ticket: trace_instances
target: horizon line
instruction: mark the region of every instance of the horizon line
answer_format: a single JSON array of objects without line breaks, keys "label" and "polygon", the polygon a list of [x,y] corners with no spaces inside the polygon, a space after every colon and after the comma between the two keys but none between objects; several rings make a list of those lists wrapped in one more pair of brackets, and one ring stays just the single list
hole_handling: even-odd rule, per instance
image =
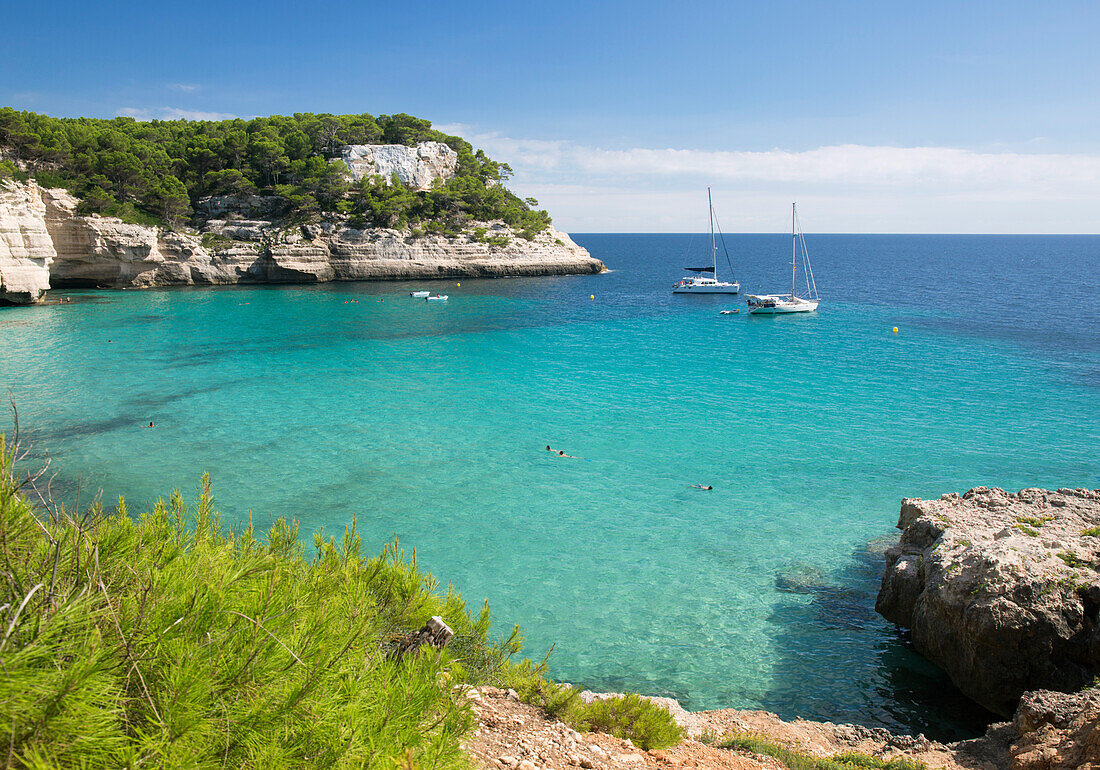
[{"label": "horizon line", "polygon": [[[834,235],[847,236],[857,235],[950,236],[983,236],[1016,237],[1058,236],[1073,237],[1099,237],[1100,232],[1090,233],[1059,232],[1055,233],[1038,232],[1028,233],[966,232],[804,232],[803,235],[826,236]],[[580,231],[564,230],[569,235],[706,235],[706,231]],[[733,236],[744,235],[766,235],[791,236],[791,232],[757,231],[739,231],[725,234]]]}]

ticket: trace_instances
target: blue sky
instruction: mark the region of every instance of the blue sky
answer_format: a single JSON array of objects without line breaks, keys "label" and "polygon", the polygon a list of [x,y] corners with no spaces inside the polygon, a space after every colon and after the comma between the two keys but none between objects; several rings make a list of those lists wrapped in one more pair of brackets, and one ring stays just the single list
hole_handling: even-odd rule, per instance
[{"label": "blue sky", "polygon": [[0,104],[62,116],[210,117],[298,112],[410,112],[463,135],[516,169],[512,187],[549,207],[559,226],[574,231],[696,230],[705,223],[705,186],[710,184],[729,230],[781,231],[789,200],[799,199],[807,230],[855,232],[1100,232],[1100,4],[1093,2],[881,2],[508,3],[187,3],[26,3],[7,8],[0,34]]}]

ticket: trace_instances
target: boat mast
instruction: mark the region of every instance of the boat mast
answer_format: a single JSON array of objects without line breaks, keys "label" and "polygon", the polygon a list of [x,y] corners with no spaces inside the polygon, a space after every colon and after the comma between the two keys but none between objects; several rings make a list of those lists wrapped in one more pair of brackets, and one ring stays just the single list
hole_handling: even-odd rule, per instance
[{"label": "boat mast", "polygon": [[717,264],[716,253],[716,249],[714,237],[714,224],[713,209],[711,197],[711,189],[708,185],[708,208],[709,214],[710,240],[714,269],[712,275],[717,282],[717,272],[716,268]]},{"label": "boat mast", "polygon": [[797,251],[796,218],[796,203],[792,203],[792,283],[791,300],[794,301],[795,295],[795,279]]}]

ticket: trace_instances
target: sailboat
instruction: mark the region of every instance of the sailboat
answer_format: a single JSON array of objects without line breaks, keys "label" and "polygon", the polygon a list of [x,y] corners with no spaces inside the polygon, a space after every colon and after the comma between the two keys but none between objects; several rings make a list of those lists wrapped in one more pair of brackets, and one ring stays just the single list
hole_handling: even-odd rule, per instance
[{"label": "sailboat", "polygon": [[[747,299],[750,314],[766,314],[770,315],[816,311],[820,303],[803,235],[797,219],[796,204],[792,204],[792,276],[791,293],[787,295],[749,295]],[[801,254],[806,284],[806,296],[799,296],[796,290],[796,275],[799,252]]]},{"label": "sailboat", "polygon": [[710,277],[699,275],[685,277],[673,287],[673,293],[739,294],[740,284],[736,282],[722,282],[717,280],[717,248],[715,242],[715,220],[711,198],[711,191],[708,186],[708,201],[710,222],[710,245],[713,262],[712,266],[696,267],[687,267],[686,270],[696,273],[711,273]]}]

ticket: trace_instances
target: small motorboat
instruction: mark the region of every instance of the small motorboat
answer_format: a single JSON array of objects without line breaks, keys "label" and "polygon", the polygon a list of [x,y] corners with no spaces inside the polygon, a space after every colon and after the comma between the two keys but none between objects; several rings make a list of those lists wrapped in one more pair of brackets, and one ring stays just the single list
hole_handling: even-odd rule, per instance
[{"label": "small motorboat", "polygon": [[448,295],[428,295],[430,296],[425,296],[424,300],[429,302],[436,301],[448,301]]},{"label": "small motorboat", "polygon": [[735,314],[739,314],[741,309],[733,309],[731,310],[722,310],[718,312],[724,315]]},{"label": "small motorboat", "polygon": [[408,294],[412,297],[421,298],[426,298],[430,296],[430,291],[424,290],[419,291],[413,291]]}]

